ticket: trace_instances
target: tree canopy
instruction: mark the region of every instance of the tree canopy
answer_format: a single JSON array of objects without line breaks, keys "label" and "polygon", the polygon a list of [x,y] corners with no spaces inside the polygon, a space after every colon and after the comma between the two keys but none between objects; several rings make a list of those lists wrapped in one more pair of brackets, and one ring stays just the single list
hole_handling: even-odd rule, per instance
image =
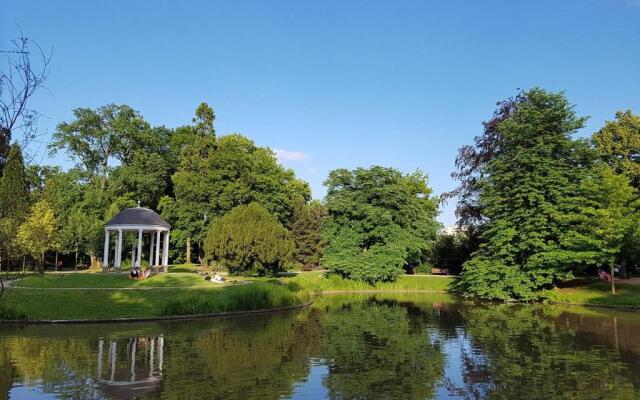
[{"label": "tree canopy", "polygon": [[375,166],[368,169],[360,168],[353,170],[340,169],[332,171],[325,183],[327,189],[326,204],[328,212],[328,217],[323,234],[328,242],[323,259],[325,266],[346,277],[371,282],[395,280],[403,272],[403,268],[418,265],[424,261],[439,226],[435,219],[437,213],[436,200],[431,196],[432,192],[427,183],[427,177],[420,171],[410,174],[404,174],[392,168]]},{"label": "tree canopy", "polygon": [[629,180],[633,187],[640,190],[640,116],[633,114],[630,110],[617,112],[614,121],[606,121],[605,126],[593,135],[593,141],[600,157],[619,174],[625,175]]},{"label": "tree canopy", "polygon": [[[584,248],[568,246],[566,242],[577,234],[571,222],[587,199],[581,198],[580,185],[590,170],[594,157],[586,142],[572,139],[572,134],[584,125],[585,118],[578,117],[562,93],[551,93],[538,88],[534,88],[502,103],[491,122],[485,124],[485,137],[476,139],[476,146],[472,148],[465,147],[461,151],[459,167],[461,171],[478,170],[478,158],[481,165],[479,174],[473,178],[465,177],[473,182],[475,219],[485,221],[481,238],[483,242],[472,258],[465,264],[460,286],[466,295],[505,300],[510,299],[533,300],[545,295],[545,289],[550,289],[559,278],[567,277],[573,267],[591,259],[592,254]],[[467,154],[477,155],[468,159]],[[463,181],[463,188],[469,183]]]}]

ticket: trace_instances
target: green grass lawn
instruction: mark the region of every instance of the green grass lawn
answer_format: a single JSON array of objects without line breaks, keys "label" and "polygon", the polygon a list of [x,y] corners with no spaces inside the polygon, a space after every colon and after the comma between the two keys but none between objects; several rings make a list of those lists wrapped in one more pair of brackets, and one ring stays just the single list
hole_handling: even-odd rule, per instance
[{"label": "green grass lawn", "polygon": [[205,281],[202,276],[194,273],[182,272],[175,273],[166,273],[154,275],[149,278],[142,280],[135,280],[129,279],[127,274],[99,273],[83,273],[31,275],[12,284],[17,287],[44,288],[140,288],[163,287],[185,287],[221,285]]},{"label": "green grass lawn", "polygon": [[602,305],[613,306],[640,306],[640,285],[626,284],[622,281],[616,281],[616,295],[611,294],[610,283],[602,282],[587,282],[574,286],[556,289],[556,296],[555,301],[559,302],[577,304]]}]

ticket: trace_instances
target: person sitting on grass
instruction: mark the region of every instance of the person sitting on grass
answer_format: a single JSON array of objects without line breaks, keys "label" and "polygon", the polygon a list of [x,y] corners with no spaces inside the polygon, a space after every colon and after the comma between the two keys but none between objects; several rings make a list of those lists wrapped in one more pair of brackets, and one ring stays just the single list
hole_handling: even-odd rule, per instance
[{"label": "person sitting on grass", "polygon": [[224,282],[225,280],[222,276],[217,273],[215,274],[214,275],[213,281],[214,280],[216,282]]},{"label": "person sitting on grass", "polygon": [[138,278],[140,275],[140,271],[139,267],[135,267],[131,269],[129,278],[132,279],[138,279]]}]

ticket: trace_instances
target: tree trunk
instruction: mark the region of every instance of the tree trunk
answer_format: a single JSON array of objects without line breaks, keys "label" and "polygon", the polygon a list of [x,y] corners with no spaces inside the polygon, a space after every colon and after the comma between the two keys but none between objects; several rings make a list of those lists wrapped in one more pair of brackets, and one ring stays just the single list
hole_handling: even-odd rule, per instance
[{"label": "tree trunk", "polygon": [[41,274],[44,273],[44,252],[41,253],[40,261],[39,270]]},{"label": "tree trunk", "polygon": [[26,272],[26,257],[27,256],[23,255],[23,274],[27,273]]},{"label": "tree trunk", "polygon": [[57,273],[58,270],[58,259],[59,255],[58,251],[56,251],[55,256],[55,264],[54,268]]},{"label": "tree trunk", "polygon": [[188,237],[186,241],[186,264],[191,264],[191,248],[190,237]]},{"label": "tree trunk", "polygon": [[95,255],[91,254],[90,256],[90,260],[91,266],[92,269],[97,268],[97,257]]},{"label": "tree trunk", "polygon": [[610,265],[611,277],[611,290],[612,294],[616,295],[615,284],[615,262],[612,261]]},{"label": "tree trunk", "polygon": [[75,254],[75,261],[74,266],[75,272],[79,271],[77,270],[78,262],[78,250],[76,247]]}]

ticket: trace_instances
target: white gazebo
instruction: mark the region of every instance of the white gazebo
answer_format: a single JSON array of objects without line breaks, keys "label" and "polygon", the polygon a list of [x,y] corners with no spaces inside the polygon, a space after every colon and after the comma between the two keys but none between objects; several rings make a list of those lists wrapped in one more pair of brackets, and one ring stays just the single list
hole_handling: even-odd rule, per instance
[{"label": "white gazebo", "polygon": [[[116,233],[116,238],[113,265],[115,272],[121,272],[123,236],[127,233],[132,233],[137,236],[132,249],[132,266],[141,267],[143,234],[150,234],[149,264],[153,271],[166,272],[168,265],[169,237],[171,226],[152,210],[138,206],[134,208],[126,208],[111,219],[105,226],[105,232],[103,270],[108,271],[110,253],[109,249],[111,232]],[[162,260],[160,258],[162,244]]]}]

